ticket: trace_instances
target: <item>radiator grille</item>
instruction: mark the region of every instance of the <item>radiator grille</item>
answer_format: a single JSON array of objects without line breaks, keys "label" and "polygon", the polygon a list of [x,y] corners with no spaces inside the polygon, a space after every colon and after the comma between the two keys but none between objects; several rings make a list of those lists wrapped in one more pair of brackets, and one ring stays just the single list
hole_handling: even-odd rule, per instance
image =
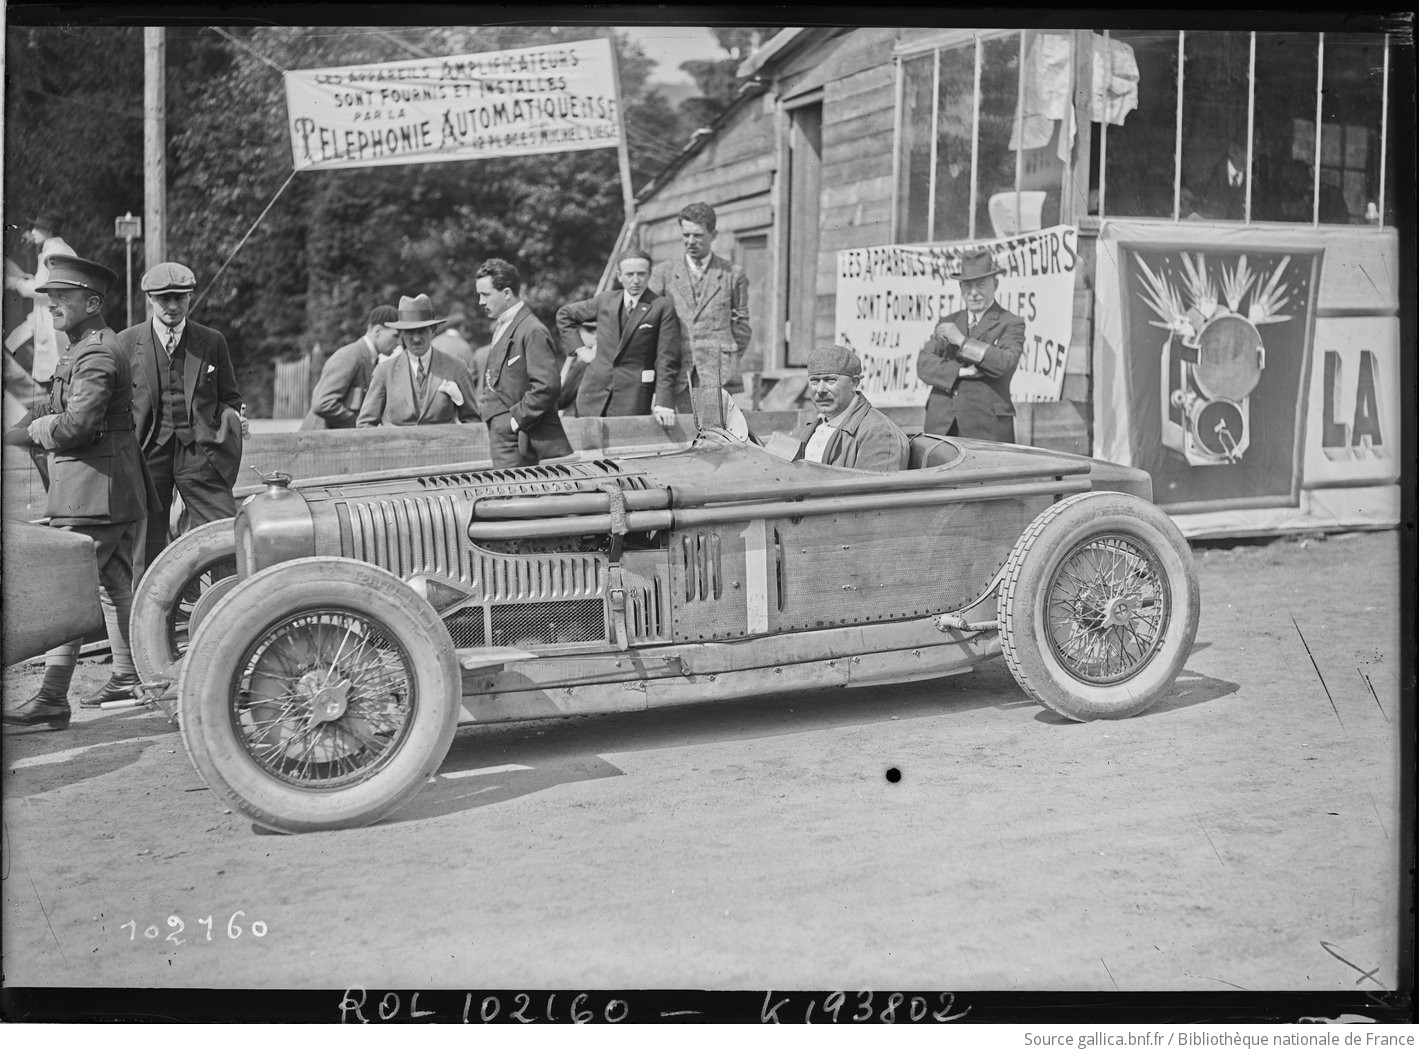
[{"label": "radiator grille", "polygon": [[468,517],[460,514],[458,497],[444,494],[366,502],[336,504],[342,537],[348,532],[348,544],[342,539],[342,550],[350,556],[382,567],[402,578],[417,572],[436,572],[456,580],[466,580],[468,575],[467,544],[462,537],[458,525]]},{"label": "radiator grille", "polygon": [[436,474],[418,477],[416,483],[427,491],[470,488],[470,496],[481,497],[516,496],[549,493],[570,493],[596,490],[609,478],[614,478],[624,490],[645,490],[651,485],[643,475],[625,473],[613,460],[560,464],[546,464],[519,468],[483,469],[451,474]]}]

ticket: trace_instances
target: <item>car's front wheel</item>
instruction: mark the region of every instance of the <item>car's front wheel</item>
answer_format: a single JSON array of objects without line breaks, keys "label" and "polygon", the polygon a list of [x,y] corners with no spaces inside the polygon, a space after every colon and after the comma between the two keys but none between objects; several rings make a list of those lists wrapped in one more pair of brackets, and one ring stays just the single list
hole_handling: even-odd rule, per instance
[{"label": "car's front wheel", "polygon": [[177,667],[188,647],[191,616],[195,607],[211,589],[236,575],[234,520],[227,518],[200,525],[177,538],[158,554],[135,589],[130,620],[130,644],[135,666],[143,682],[176,681]]},{"label": "car's front wheel", "polygon": [[461,676],[448,632],[432,607],[409,586],[383,569],[353,560],[316,557],[282,563],[241,582],[213,606],[194,631],[179,684],[180,729],[191,758],[210,786],[242,813],[265,827],[291,833],[362,826],[388,815],[415,795],[444,759],[455,732],[461,694]]},{"label": "car's front wheel", "polygon": [[1100,492],[1072,496],[1043,511],[1020,538],[1008,559],[998,602],[1002,651],[1017,684],[1042,704],[1073,720],[1128,717],[1148,709],[1168,690],[1191,652],[1199,617],[1199,590],[1190,548],[1169,517],[1150,503],[1129,494]]}]

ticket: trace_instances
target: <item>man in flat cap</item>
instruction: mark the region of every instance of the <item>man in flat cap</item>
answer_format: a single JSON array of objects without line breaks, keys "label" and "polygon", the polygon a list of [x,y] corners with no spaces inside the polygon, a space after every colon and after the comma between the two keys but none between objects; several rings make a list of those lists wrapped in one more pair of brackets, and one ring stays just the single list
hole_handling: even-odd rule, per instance
[{"label": "man in flat cap", "polygon": [[[80,704],[86,706],[132,698],[138,682],[129,647],[128,629],[132,595],[133,557],[151,489],[135,436],[132,409],[133,389],[129,361],[101,314],[107,292],[117,276],[103,265],[73,256],[55,255],[48,258],[48,277],[38,291],[47,295],[54,329],[67,335],[70,346],[57,363],[43,414],[29,415],[6,434],[4,442],[38,447],[49,458],[46,511],[51,526],[87,535],[96,543],[101,602],[112,653],[112,674],[106,685]],[[4,724],[66,729],[71,719],[68,691],[82,640],[76,640],[46,654],[44,680],[37,694],[22,703],[4,707]]]},{"label": "man in flat cap", "polygon": [[908,466],[909,440],[900,428],[872,405],[858,389],[862,371],[861,359],[850,349],[835,344],[815,348],[808,357],[808,390],[817,412],[814,418],[802,424],[790,434],[801,446],[803,460],[842,467],[881,472],[902,470]]},{"label": "man in flat cap", "polygon": [[995,302],[997,278],[1001,271],[986,248],[964,253],[957,276],[966,307],[940,322],[918,356],[917,374],[931,389],[926,408],[924,432],[1014,443],[1014,410],[1009,387],[1025,343],[1025,321]]},{"label": "man in flat cap", "polygon": [[475,272],[475,285],[481,307],[495,324],[480,395],[482,416],[488,428],[490,453],[494,469],[538,465],[542,459],[566,456],[573,452],[557,410],[560,398],[560,368],[562,360],[547,329],[520,298],[521,277],[515,267],[505,259],[489,258]]},{"label": "man in flat cap", "polygon": [[133,408],[139,442],[157,492],[157,502],[148,512],[143,565],[150,565],[168,543],[174,493],[181,496],[189,528],[235,515],[236,507],[232,491],[239,471],[246,424],[225,336],[188,318],[196,275],[181,263],[164,261],[145,273],[140,281],[152,311],[152,318],[122,331],[117,340],[131,360],[134,389]]},{"label": "man in flat cap", "polygon": [[432,340],[444,318],[437,318],[429,295],[421,293],[414,297],[401,296],[395,319],[386,324],[399,334],[404,347],[374,368],[367,394],[358,414],[357,427],[364,428],[382,425],[405,426],[478,421],[479,417],[473,379],[467,367],[452,357],[432,348]]},{"label": "man in flat cap", "polygon": [[400,331],[390,325],[399,318],[397,309],[390,305],[378,305],[368,314],[366,331],[360,339],[336,350],[325,362],[312,395],[311,408],[300,426],[301,430],[342,429],[354,428],[375,368],[382,358],[387,357],[398,344]]}]

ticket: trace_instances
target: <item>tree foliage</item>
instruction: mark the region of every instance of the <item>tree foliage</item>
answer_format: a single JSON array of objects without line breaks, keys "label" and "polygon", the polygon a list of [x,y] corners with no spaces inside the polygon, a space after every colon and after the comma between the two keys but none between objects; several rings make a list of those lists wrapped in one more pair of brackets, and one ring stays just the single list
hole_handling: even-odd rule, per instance
[{"label": "tree foliage", "polygon": [[[473,273],[487,256],[514,261],[525,278],[524,298],[547,320],[561,302],[593,292],[624,219],[616,152],[609,150],[292,174],[282,70],[519,48],[609,34],[599,27],[173,27],[167,31],[168,256],[188,263],[199,276],[195,317],[226,332],[254,413],[269,405],[271,362],[307,353],[318,342],[327,352],[359,334],[370,307],[425,291],[442,313],[466,311],[472,340],[487,339],[488,325],[477,308]],[[37,209],[55,209],[71,218],[65,232],[76,250],[122,267],[122,245],[113,241],[113,217],[143,207],[143,30],[12,26],[7,39],[7,221],[16,224]],[[656,174],[686,137],[678,116],[648,81],[655,62],[636,44],[611,32],[616,45],[634,187]]]}]

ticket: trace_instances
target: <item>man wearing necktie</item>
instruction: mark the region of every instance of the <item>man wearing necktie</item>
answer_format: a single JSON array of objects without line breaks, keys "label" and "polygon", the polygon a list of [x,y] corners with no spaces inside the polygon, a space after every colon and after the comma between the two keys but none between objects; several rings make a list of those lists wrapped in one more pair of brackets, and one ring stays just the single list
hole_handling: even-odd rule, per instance
[{"label": "man wearing necktie", "polygon": [[437,318],[429,295],[422,293],[414,297],[401,296],[396,319],[386,325],[400,334],[402,349],[377,365],[371,376],[369,388],[357,417],[357,428],[472,422],[479,419],[474,379],[464,364],[432,347],[433,338],[444,319]]},{"label": "man wearing necktie", "polygon": [[862,374],[861,360],[853,350],[837,345],[815,347],[808,357],[808,390],[817,412],[815,417],[801,425],[789,435],[800,445],[802,460],[855,469],[881,472],[902,470],[908,466],[909,439],[897,425],[875,408],[857,388]]},{"label": "man wearing necktie", "polygon": [[927,433],[1014,442],[1014,410],[1010,395],[1010,383],[1024,348],[1025,321],[996,303],[997,276],[1001,273],[987,249],[976,249],[962,255],[958,277],[965,308],[940,322],[918,356],[917,371],[922,381],[931,386],[923,428]]},{"label": "man wearing necktie", "polygon": [[475,271],[475,287],[481,307],[495,324],[479,398],[481,414],[488,428],[490,453],[494,469],[538,465],[542,459],[568,456],[573,451],[558,414],[561,357],[557,352],[550,333],[520,298],[521,277],[514,265],[500,258],[489,258]]},{"label": "man wearing necktie", "polygon": [[144,546],[144,566],[149,565],[168,543],[174,495],[181,495],[188,528],[236,515],[236,506],[232,491],[240,468],[243,439],[248,429],[226,339],[220,332],[189,319],[196,279],[193,271],[178,262],[162,262],[147,272],[139,284],[148,297],[152,318],[118,333],[118,344],[130,357],[133,381],[133,411],[138,439],[156,489],[157,503],[149,508]]},{"label": "man wearing necktie", "polygon": [[680,367],[681,339],[680,325],[670,296],[659,296],[647,288],[653,266],[650,256],[642,250],[632,249],[622,254],[618,262],[618,275],[622,288],[561,306],[556,313],[556,325],[568,356],[576,356],[583,345],[579,327],[589,322],[595,322],[595,355],[587,359],[577,388],[576,415],[582,417],[639,416],[652,414],[664,428],[675,424],[675,386]]}]

